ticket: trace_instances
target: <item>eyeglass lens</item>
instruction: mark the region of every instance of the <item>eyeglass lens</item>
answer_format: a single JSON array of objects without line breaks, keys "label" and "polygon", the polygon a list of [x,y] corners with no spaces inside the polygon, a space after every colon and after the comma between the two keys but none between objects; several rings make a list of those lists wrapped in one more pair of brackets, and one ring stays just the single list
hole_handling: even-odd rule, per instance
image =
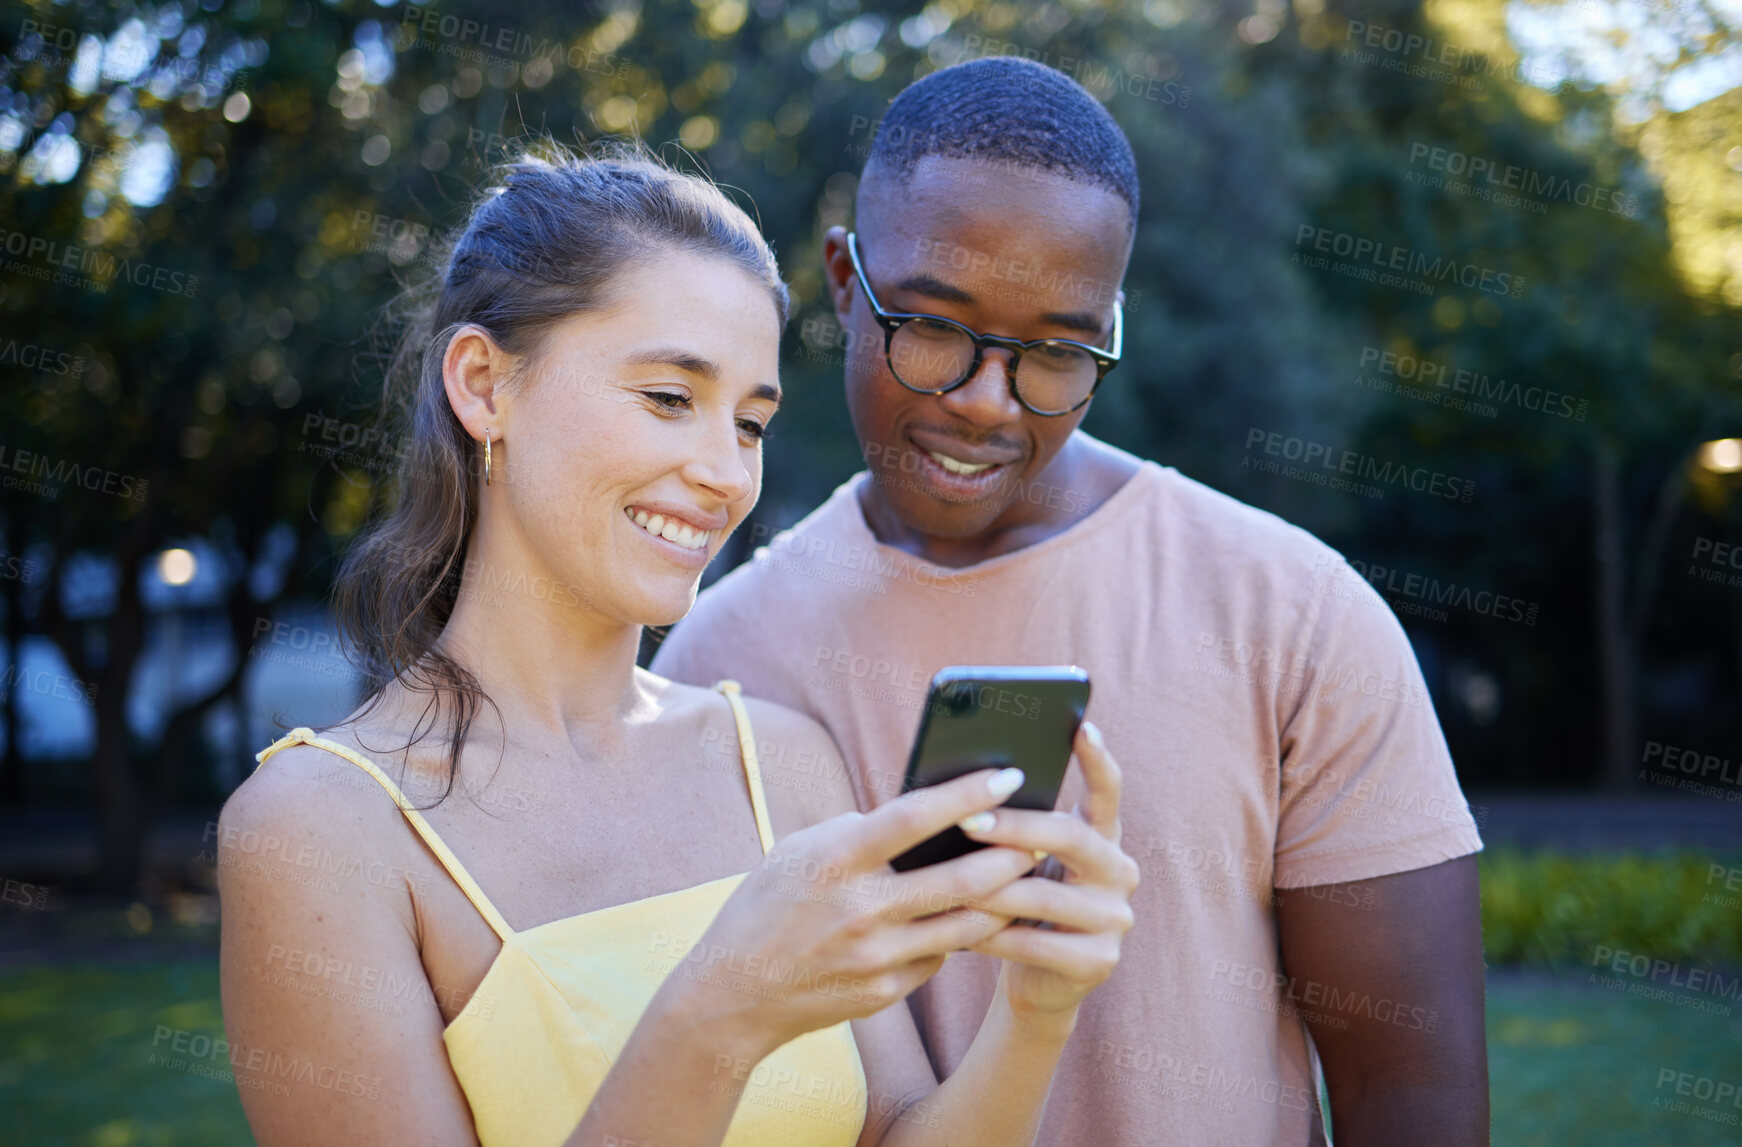
[{"label": "eyeglass lens", "polygon": [[[894,333],[889,346],[891,365],[899,380],[912,388],[929,391],[941,390],[962,380],[972,366],[975,349],[972,339],[962,330],[948,325],[921,319],[907,321]],[[1014,383],[1021,398],[1039,412],[1069,411],[1092,392],[1099,373],[1095,359],[1078,348],[1054,344],[1031,348],[1020,355]]]}]

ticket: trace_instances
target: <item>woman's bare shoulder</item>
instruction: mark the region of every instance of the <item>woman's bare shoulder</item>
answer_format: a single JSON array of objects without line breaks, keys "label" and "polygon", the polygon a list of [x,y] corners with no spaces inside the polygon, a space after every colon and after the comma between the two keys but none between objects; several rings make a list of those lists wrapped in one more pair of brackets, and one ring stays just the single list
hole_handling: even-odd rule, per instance
[{"label": "woman's bare shoulder", "polygon": [[[307,743],[292,743],[273,753],[253,771],[226,801],[216,826],[217,851],[261,856],[296,865],[299,857],[343,843],[345,856],[334,862],[378,860],[398,835],[393,831],[402,817],[392,796],[366,769],[330,749]],[[386,774],[400,772],[390,761],[376,760],[346,731],[334,730],[318,735],[324,740],[340,745],[376,764]]]}]

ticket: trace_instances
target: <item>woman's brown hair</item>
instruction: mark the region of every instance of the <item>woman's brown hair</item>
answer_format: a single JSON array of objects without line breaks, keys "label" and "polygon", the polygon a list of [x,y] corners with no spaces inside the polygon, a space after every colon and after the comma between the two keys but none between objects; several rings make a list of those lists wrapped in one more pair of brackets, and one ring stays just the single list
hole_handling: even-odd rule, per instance
[{"label": "woman's brown hair", "polygon": [[407,290],[388,312],[403,328],[387,367],[382,406],[387,441],[400,443],[396,478],[387,508],[363,528],[341,561],[332,598],[343,647],[364,676],[365,702],[355,720],[374,710],[393,681],[430,698],[407,741],[407,750],[447,716],[447,786],[437,803],[451,793],[472,720],[488,698],[472,673],[436,646],[458,596],[471,532],[477,517],[483,451],[460,424],[445,395],[442,364],[449,341],[465,325],[481,327],[505,350],[534,365],[548,329],[570,315],[609,306],[613,279],[630,261],[670,251],[714,255],[739,266],[769,289],[784,327],[790,303],[772,251],[748,216],[709,180],[671,169],[638,145],[613,145],[579,156],[554,147],[546,157],[527,154],[502,166],[475,203],[465,226],[431,257],[437,273]]}]

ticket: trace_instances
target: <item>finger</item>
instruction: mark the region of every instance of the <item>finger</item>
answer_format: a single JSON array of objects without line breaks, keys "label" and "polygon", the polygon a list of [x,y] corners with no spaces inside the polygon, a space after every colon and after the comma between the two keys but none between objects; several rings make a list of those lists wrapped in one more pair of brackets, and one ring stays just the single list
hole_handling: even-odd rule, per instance
[{"label": "finger", "polygon": [[1122,838],[1119,814],[1122,794],[1122,772],[1106,748],[1099,727],[1086,720],[1080,725],[1074,744],[1075,754],[1081,768],[1088,793],[1086,820],[1102,835],[1116,843]]},{"label": "finger", "polygon": [[849,844],[860,863],[869,868],[885,863],[972,814],[1001,804],[1024,783],[1021,769],[1009,768],[1001,770],[978,770],[939,785],[914,790],[865,814],[853,830]]},{"label": "finger", "polygon": [[1034,866],[1032,853],[998,846],[976,850],[950,860],[883,877],[876,887],[888,903],[881,913],[886,919],[904,921],[964,907],[976,907],[983,898],[1027,874]]},{"label": "finger", "polygon": [[1087,934],[1046,930],[1012,924],[972,947],[973,951],[1052,972],[1069,982],[1083,987],[1084,992],[1107,979],[1116,968],[1119,960],[1119,944],[1117,939],[1104,933]]},{"label": "finger", "polygon": [[1040,878],[1030,878],[1014,882],[982,900],[976,907],[979,912],[1048,923],[1057,928],[1078,932],[1122,935],[1130,929],[1135,918],[1127,900],[1107,890],[1087,885],[1068,885]]},{"label": "finger", "polygon": [[1031,856],[1036,852],[1048,853],[1062,862],[1076,881],[1104,885],[1127,891],[1134,886],[1135,865],[1116,844],[1080,818],[1070,813],[1001,808],[964,823],[963,830],[971,839],[1027,851]]},{"label": "finger", "polygon": [[890,931],[876,942],[872,950],[880,963],[903,963],[941,955],[956,950],[970,949],[1011,923],[1011,916],[964,908],[908,923]]}]

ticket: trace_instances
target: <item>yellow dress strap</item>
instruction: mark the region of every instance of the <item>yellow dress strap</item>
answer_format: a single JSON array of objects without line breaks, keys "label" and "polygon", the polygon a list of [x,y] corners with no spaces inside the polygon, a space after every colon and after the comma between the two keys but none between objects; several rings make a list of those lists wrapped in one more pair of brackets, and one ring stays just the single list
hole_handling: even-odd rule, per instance
[{"label": "yellow dress strap", "polygon": [[307,744],[333,752],[364,770],[382,786],[474,906],[505,943],[513,935],[513,931],[457,858],[433,830],[419,811],[411,805],[397,785],[375,764],[342,744],[317,736],[307,727],[297,727],[256,755],[257,763],[262,764],[277,752],[293,744]]},{"label": "yellow dress strap", "polygon": [[741,695],[741,686],[736,680],[723,679],[713,686],[725,696],[733,711],[743,764],[760,842],[765,855],[771,850],[774,840],[767,811],[753,731]]}]

